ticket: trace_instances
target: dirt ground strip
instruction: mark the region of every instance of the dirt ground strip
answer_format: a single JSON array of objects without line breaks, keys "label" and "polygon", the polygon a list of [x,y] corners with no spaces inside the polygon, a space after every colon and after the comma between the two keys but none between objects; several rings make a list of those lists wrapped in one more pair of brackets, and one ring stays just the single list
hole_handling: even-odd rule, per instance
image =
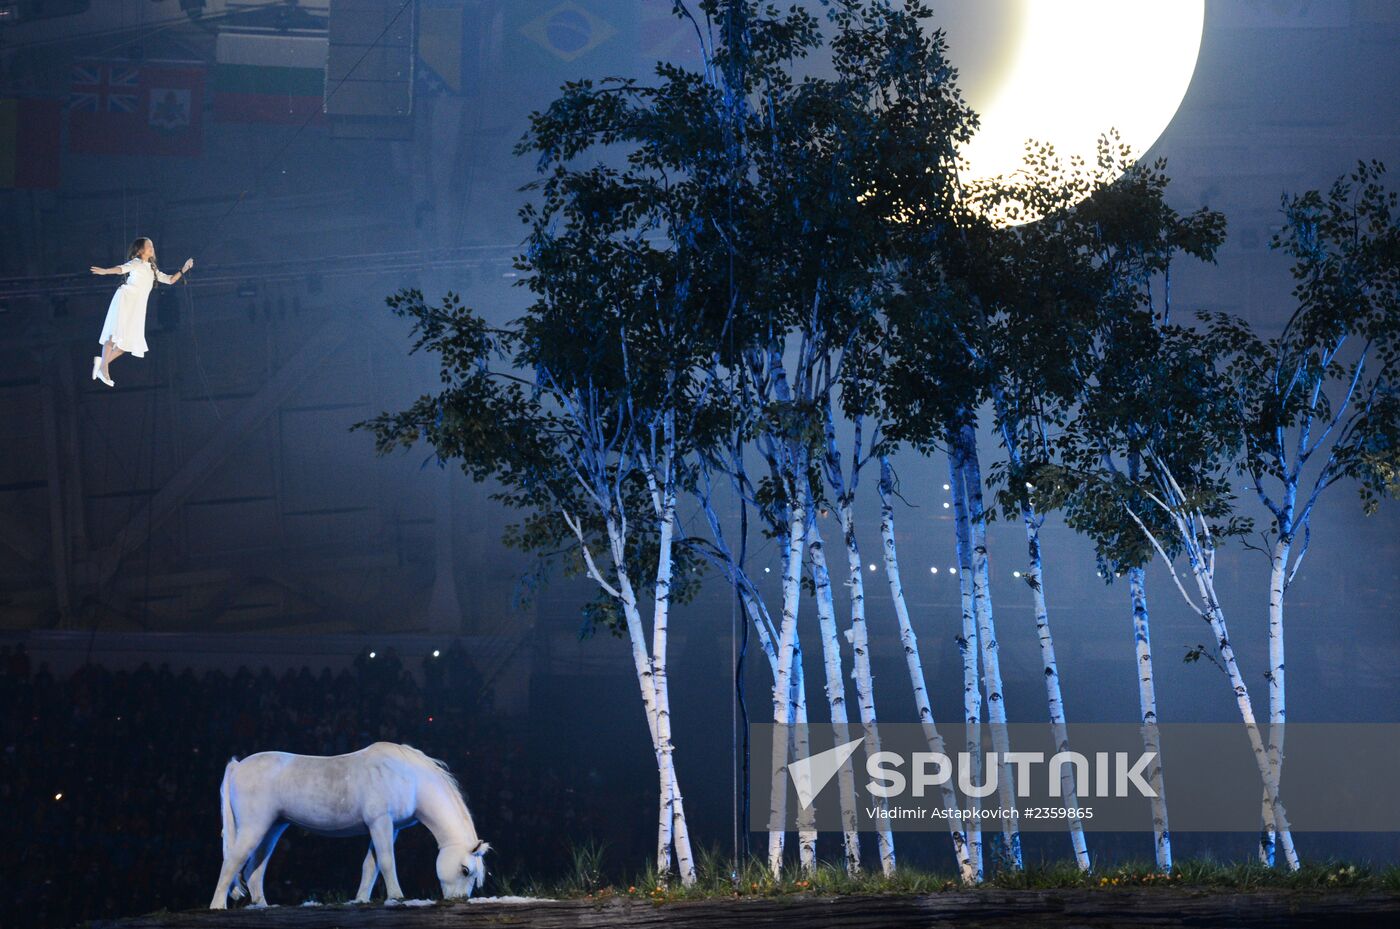
[{"label": "dirt ground strip", "polygon": [[895,929],[954,926],[960,929],[1071,929],[1075,927],[1329,927],[1400,926],[1400,895],[1270,891],[1253,893],[1131,889],[1119,890],[1007,891],[952,892],[919,896],[802,896],[678,902],[658,905],[643,901],[614,900],[604,903],[571,900],[518,903],[471,902],[416,907],[352,906],[295,906],[153,914],[146,917],[89,922],[88,929],[427,929],[433,927],[540,929],[603,929],[608,926],[641,929],[716,929],[722,927],[793,929],[828,926],[844,929]]}]

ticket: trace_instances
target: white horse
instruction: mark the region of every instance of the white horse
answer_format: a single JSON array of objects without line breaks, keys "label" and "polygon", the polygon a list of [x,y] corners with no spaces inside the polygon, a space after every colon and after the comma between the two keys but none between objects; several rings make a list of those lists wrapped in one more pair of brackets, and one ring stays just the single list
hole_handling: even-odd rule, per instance
[{"label": "white horse", "polygon": [[367,902],[379,871],[383,871],[388,900],[403,899],[396,873],[393,846],[398,831],[421,821],[435,836],[439,849],[435,867],[445,899],[467,897],[485,881],[484,855],[491,847],[479,838],[456,781],[444,763],[406,745],[378,742],[351,754],[326,757],[267,751],[228,763],[221,786],[223,864],[210,909],[225,909],[231,890],[236,900],[243,892],[236,882],[245,879],[254,904],[265,905],[264,880],[267,863],[278,840],[292,822],[320,835],[345,836],[369,834],[372,843],[362,866],[362,878],[355,902]]}]

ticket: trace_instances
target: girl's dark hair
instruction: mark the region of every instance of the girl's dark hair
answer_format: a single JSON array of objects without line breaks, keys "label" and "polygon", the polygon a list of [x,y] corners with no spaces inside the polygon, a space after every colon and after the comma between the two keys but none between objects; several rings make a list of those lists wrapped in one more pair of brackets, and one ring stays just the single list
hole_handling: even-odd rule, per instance
[{"label": "girl's dark hair", "polygon": [[[138,257],[145,244],[151,241],[148,237],[137,237],[131,244],[128,251],[128,260]],[[153,259],[148,262],[151,266],[153,273],[156,269],[156,265]]]}]

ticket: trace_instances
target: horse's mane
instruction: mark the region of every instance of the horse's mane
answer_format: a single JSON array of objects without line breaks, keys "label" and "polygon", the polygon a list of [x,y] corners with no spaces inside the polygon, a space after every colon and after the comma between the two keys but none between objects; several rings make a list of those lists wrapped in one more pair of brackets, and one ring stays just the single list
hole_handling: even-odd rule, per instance
[{"label": "horse's mane", "polygon": [[400,743],[394,743],[395,747],[414,761],[427,764],[436,769],[438,773],[447,783],[450,788],[449,793],[461,813],[474,832],[475,828],[474,821],[466,805],[459,782],[445,761],[432,757],[412,746]]}]

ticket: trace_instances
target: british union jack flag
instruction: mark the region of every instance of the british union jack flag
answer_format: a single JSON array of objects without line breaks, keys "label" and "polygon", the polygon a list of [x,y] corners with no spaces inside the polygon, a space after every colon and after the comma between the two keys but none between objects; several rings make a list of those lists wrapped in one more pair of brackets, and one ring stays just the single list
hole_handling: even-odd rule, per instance
[{"label": "british union jack flag", "polygon": [[137,113],[140,96],[139,69],[125,65],[93,62],[75,63],[69,105],[70,109],[81,112]]}]

